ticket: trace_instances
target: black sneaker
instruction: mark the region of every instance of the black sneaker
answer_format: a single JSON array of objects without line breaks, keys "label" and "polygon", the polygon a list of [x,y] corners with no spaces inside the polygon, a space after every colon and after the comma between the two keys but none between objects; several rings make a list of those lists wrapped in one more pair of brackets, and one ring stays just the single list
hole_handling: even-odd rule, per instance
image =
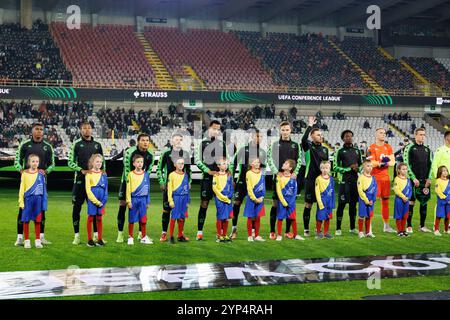
[{"label": "black sneaker", "polygon": [[175,244],[175,242],[174,237],[170,237],[169,243],[170,242],[171,244]]},{"label": "black sneaker", "polygon": [[404,237],[403,232],[397,232],[397,236],[399,237],[403,237],[403,235]]},{"label": "black sneaker", "polygon": [[90,240],[87,242],[87,246],[91,247],[95,247],[95,242],[92,240]]},{"label": "black sneaker", "polygon": [[183,236],[179,237],[176,239],[180,242],[188,242],[188,240]]},{"label": "black sneaker", "polygon": [[409,237],[410,235],[405,231],[402,232],[404,237]]},{"label": "black sneaker", "polygon": [[101,247],[105,246],[105,244],[103,240],[98,240],[96,244],[96,245]]}]

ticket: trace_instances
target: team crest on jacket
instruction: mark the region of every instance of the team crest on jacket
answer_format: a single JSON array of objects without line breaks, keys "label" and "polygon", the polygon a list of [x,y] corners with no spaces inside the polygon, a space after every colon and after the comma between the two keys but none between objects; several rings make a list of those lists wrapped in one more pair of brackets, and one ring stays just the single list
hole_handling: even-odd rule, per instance
[{"label": "team crest on jacket", "polygon": [[291,144],[291,148],[295,148],[296,147],[295,144]]}]

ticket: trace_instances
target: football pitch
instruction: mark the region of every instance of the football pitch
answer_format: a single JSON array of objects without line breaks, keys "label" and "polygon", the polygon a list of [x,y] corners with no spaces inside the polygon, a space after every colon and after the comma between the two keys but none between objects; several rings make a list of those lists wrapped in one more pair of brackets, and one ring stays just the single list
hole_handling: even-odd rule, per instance
[{"label": "football pitch", "polygon": [[[315,240],[312,236],[304,241],[284,239],[280,242],[269,241],[269,216],[272,192],[268,190],[266,203],[266,216],[262,219],[261,234],[268,241],[248,243],[246,232],[246,220],[243,216],[243,205],[240,212],[238,239],[230,243],[215,243],[215,216],[214,201],[210,202],[204,230],[204,241],[195,241],[199,203],[199,185],[193,184],[191,192],[192,199],[184,231],[191,240],[187,243],[159,243],[161,229],[162,195],[156,187],[156,181],[152,181],[152,190],[147,229],[155,244],[146,246],[137,243],[133,246],[116,243],[117,230],[116,219],[118,207],[117,195],[118,179],[111,179],[109,200],[104,219],[104,237],[108,242],[104,248],[86,246],[86,206],[83,207],[80,231],[82,245],[73,246],[72,209],[70,183],[65,183],[64,188],[49,188],[49,200],[45,232],[46,238],[54,243],[40,250],[33,248],[27,251],[22,247],[14,247],[16,232],[18,181],[0,178],[0,205],[1,209],[0,240],[0,272],[13,271],[66,269],[71,266],[83,268],[143,266],[175,264],[180,265],[199,263],[261,261],[265,260],[321,258],[419,253],[450,252],[450,234],[437,237],[430,233],[425,234],[417,232],[419,220],[417,203],[413,221],[414,233],[410,238],[399,238],[394,234],[383,234],[379,201],[375,207],[373,229],[376,239],[358,239],[357,235],[349,234],[348,205],[344,214],[343,235],[330,240]],[[270,299],[359,299],[364,296],[445,290],[450,290],[450,276],[428,276],[392,279],[381,279],[381,289],[368,289],[366,280],[259,286],[135,293],[64,297],[59,299],[225,299],[245,300]],[[297,208],[297,218],[300,234],[303,234],[303,197],[299,197]],[[435,195],[433,191],[428,210],[427,225],[431,230],[434,219]],[[311,229],[315,226],[315,205],[312,210]],[[335,211],[330,230],[334,234],[336,222]],[[30,227],[30,237],[34,239],[33,227]],[[395,228],[395,221],[391,219],[391,226]],[[125,224],[124,235],[128,231]],[[391,217],[393,208],[391,199]]]}]

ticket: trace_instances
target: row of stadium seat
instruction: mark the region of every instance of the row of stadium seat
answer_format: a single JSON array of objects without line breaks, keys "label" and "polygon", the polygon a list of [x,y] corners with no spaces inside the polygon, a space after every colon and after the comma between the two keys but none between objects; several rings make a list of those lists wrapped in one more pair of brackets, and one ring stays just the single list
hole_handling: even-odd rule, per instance
[{"label": "row of stadium seat", "polygon": [[71,71],[75,82],[87,82],[85,81],[113,83],[125,85],[130,82],[139,86],[156,86],[155,76],[152,69],[145,58],[143,49],[134,35],[134,30],[133,26],[124,26],[100,25],[95,28],[88,24],[82,24],[81,29],[77,30],[68,30],[63,23],[55,22],[51,24],[51,30],[56,42],[61,49],[61,52],[68,69]]},{"label": "row of stadium seat", "polygon": [[356,88],[369,88],[350,65],[328,42],[326,37],[318,36],[296,36],[291,34],[273,33],[269,33],[264,39],[258,32],[235,32],[237,36],[252,52],[271,72],[278,85],[288,85],[291,87],[303,87]]},{"label": "row of stadium seat", "polygon": [[213,30],[190,29],[185,34],[176,28],[150,27],[146,29],[145,35],[154,50],[165,64],[168,68],[170,73],[174,73],[173,65],[190,65],[210,90],[212,86],[231,85],[238,86],[244,90],[254,90],[263,85],[267,89],[276,89],[270,76],[266,71],[262,69],[259,63],[241,43],[231,34]]},{"label": "row of stadium seat", "polygon": [[450,73],[445,67],[445,66],[435,59],[426,57],[404,57],[403,59],[417,71],[427,79],[440,87],[445,90],[450,90]]},{"label": "row of stadium seat", "polygon": [[[414,90],[416,81],[412,73],[395,60],[383,54],[370,38],[358,37],[346,37],[341,43],[337,38],[313,34],[297,36],[285,33],[270,33],[264,38],[257,32],[222,32],[218,30],[192,29],[182,32],[178,28],[158,27],[146,27],[144,35],[171,75],[189,78],[182,66],[189,65],[209,90],[236,89],[251,91],[271,90],[279,91],[285,88],[307,88],[311,90],[344,89],[372,90],[350,63],[330,44],[329,39],[338,44],[344,52],[380,85],[388,91],[401,89]],[[157,87],[155,73],[146,58],[141,44],[135,34],[133,25],[99,25],[95,27],[83,23],[80,30],[68,30],[63,22],[52,22],[50,28],[40,21],[34,24],[32,30],[21,29],[17,24],[5,24],[0,27],[0,78],[68,80],[73,79],[76,84],[98,86],[122,86]],[[450,58],[404,58],[407,62],[428,80],[446,90],[450,90]]]}]

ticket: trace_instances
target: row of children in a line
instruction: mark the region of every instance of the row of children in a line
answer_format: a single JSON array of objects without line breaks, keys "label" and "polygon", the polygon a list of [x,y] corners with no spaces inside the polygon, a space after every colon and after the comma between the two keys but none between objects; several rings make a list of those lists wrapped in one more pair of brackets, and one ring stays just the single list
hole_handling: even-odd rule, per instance
[{"label": "row of children in a line", "polygon": [[[265,241],[260,235],[260,220],[264,213],[265,179],[264,174],[260,168],[260,160],[256,158],[251,161],[251,169],[247,172],[246,177],[248,195],[243,215],[248,218],[247,225],[249,241]],[[277,242],[282,240],[282,221],[290,218],[293,231],[294,240],[305,240],[298,234],[296,219],[296,206],[297,184],[296,179],[291,178],[296,164],[294,160],[286,160],[282,167],[282,172],[276,178],[276,190],[279,201],[277,208]],[[329,226],[335,204],[334,178],[330,176],[331,166],[330,161],[323,161],[320,166],[321,175],[316,178],[315,185],[315,191],[317,200],[316,223],[316,239],[333,239],[329,232]],[[373,165],[370,160],[364,160],[362,171],[357,182],[359,199],[358,206],[358,216],[359,238],[370,237],[375,237],[371,230],[371,224],[378,192],[376,180],[372,175]],[[397,226],[397,236],[408,237],[405,227],[408,217],[409,206],[413,190],[411,180],[407,178],[408,166],[404,162],[396,167],[397,173],[393,189],[395,194],[394,211],[394,216]],[[223,218],[221,226],[225,226],[220,234],[220,225],[218,221],[217,234],[220,240],[228,241],[226,213],[230,212],[230,219],[232,214],[231,202],[232,198],[232,177],[228,174],[226,187],[222,188],[225,184],[225,178],[219,178],[225,176],[227,164],[225,158],[219,162],[220,174],[214,177],[214,181],[221,179],[220,183],[212,182],[220,187],[213,188],[216,195],[216,205],[218,212],[218,220]],[[441,219],[444,219],[444,225],[445,233],[450,234],[449,228],[450,210],[450,193],[449,172],[446,166],[442,166],[438,169],[435,189],[437,197],[435,221],[435,235],[440,236],[439,227]],[[219,190],[223,190],[226,192],[221,194]],[[252,229],[256,230],[253,237]]]},{"label": "row of children in a line", "polygon": [[[19,197],[19,205],[22,210],[22,221],[24,225],[25,248],[30,248],[29,231],[29,221],[35,221],[36,248],[43,247],[39,239],[41,212],[47,210],[47,197],[44,173],[38,170],[39,158],[35,155],[30,155],[28,160],[29,168],[22,173]],[[103,160],[101,155],[95,153],[89,161],[90,172],[86,176],[86,191],[88,199],[88,218],[87,222],[88,246],[103,246],[102,233],[102,219],[108,197],[108,178],[101,170]],[[141,243],[146,244],[153,244],[146,234],[147,210],[150,203],[150,178],[148,172],[143,171],[143,157],[138,154],[132,159],[135,169],[128,175],[126,200],[129,208],[129,245],[134,244],[133,225],[139,222]],[[265,215],[264,200],[266,191],[264,171],[260,167],[260,159],[253,158],[246,176],[248,194],[243,216],[247,217],[248,241],[265,241],[260,235],[261,217]],[[175,222],[178,222],[178,241],[182,242],[187,241],[183,233],[184,222],[188,215],[188,206],[190,202],[190,183],[188,175],[184,171],[184,160],[179,158],[175,163],[176,170],[168,175],[168,194],[169,204],[172,209],[170,225],[170,242],[174,243],[174,232]],[[297,233],[296,212],[296,202],[297,186],[296,179],[291,178],[295,164],[295,160],[287,160],[282,167],[282,172],[277,176],[276,190],[280,203],[277,208],[277,240],[282,241],[282,221],[290,218],[295,240],[305,240]],[[228,228],[228,220],[233,217],[232,203],[233,193],[233,179],[228,170],[228,162],[224,157],[217,161],[219,172],[213,179],[213,188],[217,213],[217,242],[231,242],[227,234]],[[315,188],[317,201],[316,226],[316,238],[332,238],[328,231],[330,221],[335,204],[334,181],[330,175],[331,165],[327,160],[320,164],[321,174],[317,179]],[[375,237],[371,231],[371,221],[377,194],[377,186],[375,178],[371,176],[373,165],[367,159],[363,164],[362,174],[358,177],[359,209],[359,237]],[[412,189],[411,181],[407,177],[407,165],[402,163],[397,166],[397,176],[394,182],[395,201],[394,212],[399,236],[407,236],[405,229]],[[440,236],[439,225],[442,218],[445,222],[445,232],[449,233],[448,229],[450,214],[450,195],[449,172],[444,165],[438,169],[436,184],[437,203],[436,208],[435,234]],[[98,241],[95,245],[92,236],[92,226],[96,217]],[[366,233],[362,232],[365,224]],[[322,234],[322,223],[324,228]]]}]

